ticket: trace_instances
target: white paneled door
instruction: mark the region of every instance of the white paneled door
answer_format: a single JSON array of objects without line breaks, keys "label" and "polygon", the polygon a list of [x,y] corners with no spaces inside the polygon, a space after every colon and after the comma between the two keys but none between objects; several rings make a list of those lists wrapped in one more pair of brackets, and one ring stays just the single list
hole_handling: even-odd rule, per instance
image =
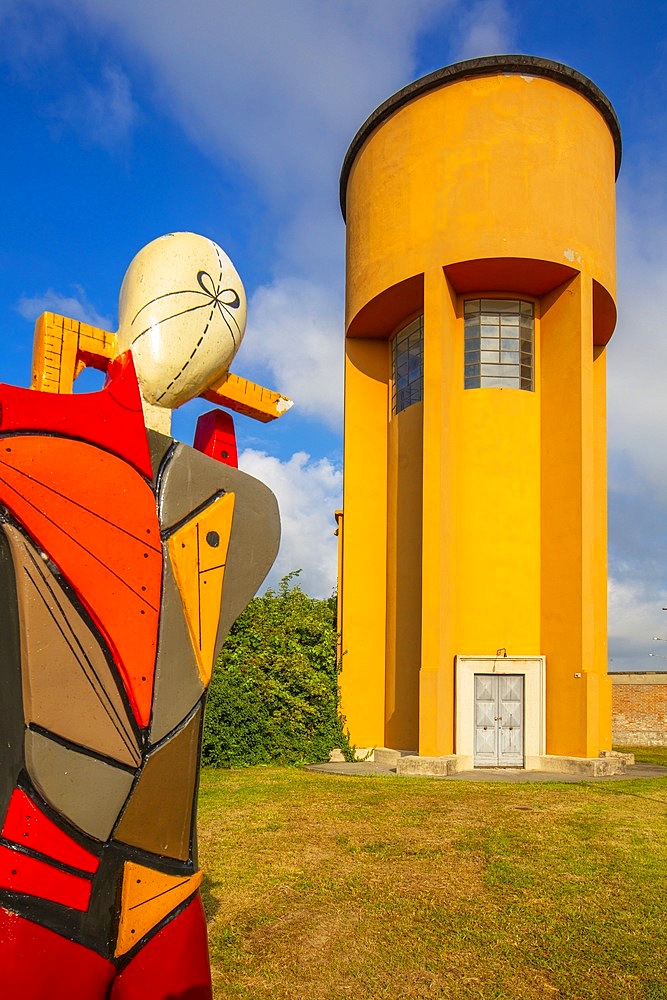
[{"label": "white paneled door", "polygon": [[524,766],[523,724],[524,676],[509,674],[475,674],[475,731],[474,766]]}]

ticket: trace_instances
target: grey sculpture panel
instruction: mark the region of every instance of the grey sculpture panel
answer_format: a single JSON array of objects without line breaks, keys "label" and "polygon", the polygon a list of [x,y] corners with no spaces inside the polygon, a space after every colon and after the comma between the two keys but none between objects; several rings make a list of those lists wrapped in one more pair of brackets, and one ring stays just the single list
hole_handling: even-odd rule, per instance
[{"label": "grey sculpture panel", "polygon": [[275,560],[280,540],[280,523],[276,499],[268,487],[243,472],[221,463],[212,463],[209,457],[178,443],[166,463],[159,482],[160,519],[163,530],[170,530],[192,515],[192,511],[204,505],[217,493],[230,492],[236,494],[232,532],[225,571],[222,608],[218,637],[218,648],[232,624],[254,595]]},{"label": "grey sculpture panel", "polygon": [[108,838],[130,792],[135,776],[133,771],[122,769],[66,746],[40,733],[27,730],[25,737],[25,756],[28,773],[36,788],[45,800],[82,831],[101,841]]},{"label": "grey sculpture panel", "polygon": [[202,697],[204,690],[183,611],[181,596],[176,584],[168,553],[165,551],[164,566],[162,611],[159,639],[150,737],[151,743],[157,743],[177,726]]},{"label": "grey sculpture panel", "polygon": [[0,769],[0,815],[4,816],[19,773],[23,766],[23,716],[21,686],[21,661],[19,616],[15,591],[15,573],[11,552],[5,532],[0,529],[0,743],[0,752],[3,765]]},{"label": "grey sculpture panel", "polygon": [[24,668],[23,695],[26,722],[34,723],[74,742],[131,766],[137,766],[141,759],[138,743],[116,680],[97,640],[54,574],[40,557],[36,548],[15,528],[8,525],[5,530],[11,546],[16,572]]},{"label": "grey sculpture panel", "polygon": [[[197,769],[199,756],[202,710],[200,706],[183,727],[150,754],[139,777],[120,821],[114,833],[114,839],[151,852],[186,860],[191,856],[191,832]],[[159,823],[147,823],[146,818],[158,815],[160,819]],[[164,795],[167,787],[170,794]]]}]

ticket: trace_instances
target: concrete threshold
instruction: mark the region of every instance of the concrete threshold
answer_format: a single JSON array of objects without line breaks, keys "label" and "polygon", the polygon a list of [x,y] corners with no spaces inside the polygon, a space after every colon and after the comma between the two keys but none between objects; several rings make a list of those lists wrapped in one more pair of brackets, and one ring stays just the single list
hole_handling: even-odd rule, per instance
[{"label": "concrete threshold", "polygon": [[451,773],[419,771],[397,773],[397,765],[390,766],[373,761],[356,761],[351,763],[343,762],[329,762],[318,764],[307,765],[306,770],[314,772],[361,777],[399,777],[404,776],[429,777],[435,780],[458,781],[521,783],[572,783],[629,780],[648,778],[667,778],[667,767],[644,764],[629,765],[625,773],[611,773],[571,772],[540,770],[527,770],[519,768],[481,768],[464,770]]}]

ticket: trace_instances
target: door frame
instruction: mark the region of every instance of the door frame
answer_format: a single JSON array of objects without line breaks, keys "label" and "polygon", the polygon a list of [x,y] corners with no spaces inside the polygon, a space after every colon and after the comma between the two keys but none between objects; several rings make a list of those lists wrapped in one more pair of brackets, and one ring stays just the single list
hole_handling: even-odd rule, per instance
[{"label": "door frame", "polygon": [[540,758],[545,755],[546,732],[546,658],[542,656],[502,656],[456,656],[455,672],[456,684],[456,756],[461,759],[462,769],[472,769],[474,765],[475,705],[475,674],[515,674],[524,676],[524,770],[540,769]]},{"label": "door frame", "polygon": [[[509,767],[523,769],[525,761],[525,696],[525,675],[521,673],[517,674],[502,674],[496,671],[495,673],[475,673],[475,730],[474,763],[475,768],[490,767]],[[503,762],[502,743],[502,734],[503,702],[501,696],[501,686],[499,682],[501,677],[510,677],[520,682],[520,722],[517,727],[520,733],[520,752],[507,756],[513,756],[511,762]],[[494,714],[493,722],[495,754],[493,761],[482,762],[479,758],[483,755],[477,748],[478,731],[480,727],[478,723],[478,683],[479,679],[492,680],[496,682],[491,689],[495,688],[495,702],[496,710],[500,708],[500,715]],[[489,729],[487,724],[484,729]]]}]

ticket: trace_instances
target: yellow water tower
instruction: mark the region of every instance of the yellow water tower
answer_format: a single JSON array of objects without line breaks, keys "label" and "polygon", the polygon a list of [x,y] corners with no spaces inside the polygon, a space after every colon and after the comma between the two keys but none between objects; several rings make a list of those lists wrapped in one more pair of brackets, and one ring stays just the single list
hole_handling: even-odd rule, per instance
[{"label": "yellow water tower", "polygon": [[621,155],[620,131],[612,105],[592,82],[564,65],[525,56],[495,56],[452,65],[410,84],[379,107],[358,131],[344,160],[340,198],[347,227],[344,501],[339,523],[343,709],[352,740],[359,748],[387,748],[419,754],[437,772],[482,766],[564,769],[591,765],[611,746],[611,691],[607,673],[605,347],[615,326],[615,182]]}]

